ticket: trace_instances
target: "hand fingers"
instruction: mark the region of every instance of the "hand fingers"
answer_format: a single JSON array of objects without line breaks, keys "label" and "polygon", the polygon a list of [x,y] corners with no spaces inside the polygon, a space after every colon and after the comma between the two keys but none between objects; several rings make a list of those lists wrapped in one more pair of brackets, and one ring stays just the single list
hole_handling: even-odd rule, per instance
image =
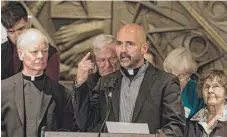
[{"label": "hand fingers", "polygon": [[78,65],[78,67],[83,68],[86,66],[94,66],[94,64],[95,63],[91,62],[91,60],[87,60],[83,62],[80,62]]},{"label": "hand fingers", "polygon": [[83,69],[89,71],[95,69],[95,65],[92,63],[88,64],[87,64],[83,66]]},{"label": "hand fingers", "polygon": [[82,62],[86,62],[84,61],[89,60],[90,54],[92,53],[88,52],[85,56],[81,61]]},{"label": "hand fingers", "polygon": [[80,65],[82,64],[78,65],[78,73],[82,73],[79,75],[88,75],[91,71],[95,70],[95,65],[94,64],[90,62],[85,62],[87,63]]}]

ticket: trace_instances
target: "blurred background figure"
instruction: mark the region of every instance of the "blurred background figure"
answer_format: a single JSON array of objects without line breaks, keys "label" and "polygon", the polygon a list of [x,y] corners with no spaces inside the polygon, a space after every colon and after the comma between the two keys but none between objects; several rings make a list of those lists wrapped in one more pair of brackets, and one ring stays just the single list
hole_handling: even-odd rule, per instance
[{"label": "blurred background figure", "polygon": [[212,69],[214,70],[207,71],[201,74],[201,76],[199,80],[199,91],[200,91],[205,103],[208,106],[202,109],[193,116],[187,124],[185,133],[184,137],[226,137],[227,135],[227,103],[226,105],[227,97],[227,75],[222,70]]},{"label": "blurred background figure", "polygon": [[165,71],[171,73],[175,75],[179,78],[180,82],[181,91],[181,97],[184,105],[185,111],[185,117],[188,118],[189,118],[204,106],[203,100],[200,98],[199,98],[197,90],[197,82],[191,79],[190,78],[191,75],[197,71],[197,64],[192,55],[190,51],[184,48],[178,48],[169,53],[163,63],[163,67]]}]

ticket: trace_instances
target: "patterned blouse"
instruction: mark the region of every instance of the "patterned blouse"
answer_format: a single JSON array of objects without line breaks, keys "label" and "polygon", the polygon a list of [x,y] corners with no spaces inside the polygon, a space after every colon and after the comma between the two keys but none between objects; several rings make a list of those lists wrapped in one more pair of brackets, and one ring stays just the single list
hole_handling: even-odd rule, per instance
[{"label": "patterned blouse", "polygon": [[209,135],[213,130],[216,126],[218,122],[218,121],[223,122],[227,121],[227,103],[224,108],[224,109],[223,113],[219,115],[219,116],[215,122],[211,127],[208,127],[208,112],[209,114],[207,107],[204,108],[197,112],[190,120],[193,121],[198,121],[198,125],[199,124],[203,127],[204,131],[203,132],[203,136],[201,137],[209,137]]}]

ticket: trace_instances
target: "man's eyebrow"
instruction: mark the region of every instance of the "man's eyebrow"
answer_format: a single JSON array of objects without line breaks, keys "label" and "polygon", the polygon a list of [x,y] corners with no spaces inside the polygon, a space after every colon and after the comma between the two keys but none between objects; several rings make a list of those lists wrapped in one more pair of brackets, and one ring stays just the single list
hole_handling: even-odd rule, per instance
[{"label": "man's eyebrow", "polygon": [[136,43],[132,41],[126,41],[126,43],[132,42],[130,43]]}]

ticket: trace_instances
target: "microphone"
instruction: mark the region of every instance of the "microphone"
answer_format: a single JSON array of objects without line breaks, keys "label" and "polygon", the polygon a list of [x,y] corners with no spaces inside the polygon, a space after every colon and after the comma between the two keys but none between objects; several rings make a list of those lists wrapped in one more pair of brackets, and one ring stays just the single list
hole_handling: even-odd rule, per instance
[{"label": "microphone", "polygon": [[[103,129],[106,122],[109,116],[110,112],[110,100],[112,96],[113,92],[112,94],[112,91],[108,93],[107,98],[107,111],[106,116],[102,124],[101,125],[101,126],[98,133],[97,137],[100,137],[102,129]],[[105,128],[106,128],[106,127],[105,126]]]},{"label": "microphone", "polygon": [[[102,131],[107,120],[109,116],[110,112],[110,99],[112,98],[113,92],[114,91],[117,84],[118,79],[114,77],[112,77],[110,81],[106,84],[106,88],[109,88],[110,89],[108,95],[105,91],[105,96],[107,104],[106,109],[106,116],[103,122],[102,123],[98,133],[97,137],[100,137],[101,131]],[[106,129],[106,126],[105,127]]]},{"label": "microphone", "polygon": [[46,125],[45,127],[44,125],[41,129],[41,137],[45,137],[45,132],[47,129]]}]

